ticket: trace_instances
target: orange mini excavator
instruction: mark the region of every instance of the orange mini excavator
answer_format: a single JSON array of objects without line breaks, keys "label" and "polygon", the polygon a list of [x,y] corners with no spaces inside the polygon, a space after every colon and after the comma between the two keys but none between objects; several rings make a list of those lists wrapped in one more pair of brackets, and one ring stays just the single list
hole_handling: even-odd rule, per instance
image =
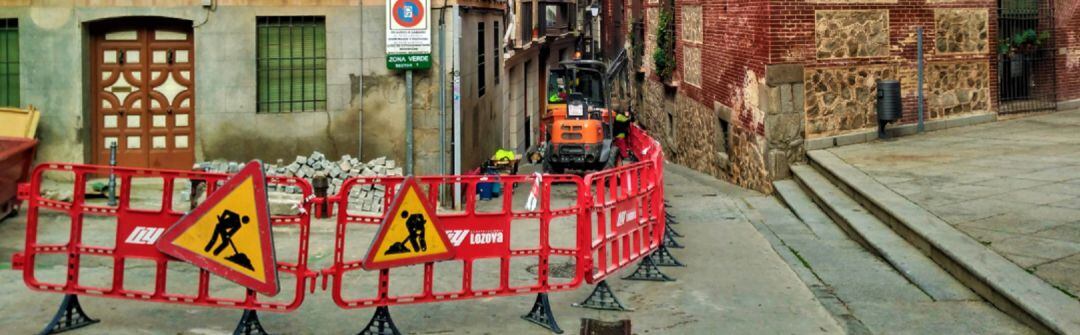
[{"label": "orange mini excavator", "polygon": [[603,62],[595,60],[572,60],[563,62],[550,70],[547,85],[547,106],[542,125],[543,144],[539,154],[545,172],[556,173],[563,173],[567,170],[577,170],[581,171],[598,170],[615,166],[618,149],[614,147],[613,140],[614,113],[608,109],[609,100],[608,89],[604,80],[606,66]]}]

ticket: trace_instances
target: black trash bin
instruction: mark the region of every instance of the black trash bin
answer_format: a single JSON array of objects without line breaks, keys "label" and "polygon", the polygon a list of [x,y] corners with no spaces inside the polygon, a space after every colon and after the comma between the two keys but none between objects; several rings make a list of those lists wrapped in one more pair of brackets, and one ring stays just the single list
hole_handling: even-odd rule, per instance
[{"label": "black trash bin", "polygon": [[903,113],[900,81],[896,80],[882,80],[877,82],[877,92],[876,111],[878,122],[878,132],[879,138],[885,139],[889,137],[885,132],[885,126],[889,123],[899,121]]}]

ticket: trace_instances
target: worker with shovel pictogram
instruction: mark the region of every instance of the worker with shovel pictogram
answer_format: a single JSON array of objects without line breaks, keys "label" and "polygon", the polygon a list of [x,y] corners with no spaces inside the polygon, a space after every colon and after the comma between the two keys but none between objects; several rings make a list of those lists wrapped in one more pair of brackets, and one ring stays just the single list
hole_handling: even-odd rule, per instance
[{"label": "worker with shovel pictogram", "polygon": [[390,255],[411,252],[404,243],[408,242],[411,244],[413,252],[427,251],[427,244],[425,238],[425,225],[427,222],[423,214],[414,214],[410,215],[408,211],[402,211],[401,218],[406,219],[407,217],[406,226],[408,233],[406,239],[400,242],[396,242],[388,248],[384,255]]},{"label": "worker with shovel pictogram", "polygon": [[218,239],[221,239],[220,245],[213,251],[213,256],[218,256],[227,246],[231,246],[234,252],[233,255],[224,258],[231,262],[253,271],[254,267],[246,254],[240,253],[233,242],[232,237],[242,228],[242,224],[247,224],[251,219],[247,216],[242,216],[229,210],[224,210],[221,215],[217,215],[218,222],[215,227],[214,232],[212,237],[205,247],[203,251],[208,252],[218,243]]}]

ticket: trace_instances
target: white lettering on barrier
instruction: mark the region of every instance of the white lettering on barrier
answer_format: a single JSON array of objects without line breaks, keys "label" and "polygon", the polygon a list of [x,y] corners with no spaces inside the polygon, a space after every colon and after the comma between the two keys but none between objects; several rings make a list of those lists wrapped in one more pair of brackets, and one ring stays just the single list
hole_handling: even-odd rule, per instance
[{"label": "white lettering on barrier", "polygon": [[446,230],[447,236],[451,243],[456,247],[461,245],[468,237],[469,245],[480,245],[502,243],[504,240],[504,236],[502,231],[495,230],[470,232],[470,230]]},{"label": "white lettering on barrier", "polygon": [[160,236],[165,230],[164,228],[143,227],[139,226],[134,229],[125,241],[125,243],[132,244],[136,244],[151,245],[155,243]]}]

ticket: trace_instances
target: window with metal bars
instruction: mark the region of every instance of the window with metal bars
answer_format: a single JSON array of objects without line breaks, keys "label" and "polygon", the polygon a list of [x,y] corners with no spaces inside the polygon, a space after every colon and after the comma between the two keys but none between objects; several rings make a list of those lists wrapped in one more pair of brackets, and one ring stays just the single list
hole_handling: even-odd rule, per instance
[{"label": "window with metal bars", "polygon": [[325,18],[320,16],[257,17],[257,113],[281,113],[326,110],[326,41]]},{"label": "window with metal bars", "polygon": [[19,48],[18,25],[17,19],[0,19],[0,106],[9,107],[20,107],[19,58]]},{"label": "window with metal bars", "polygon": [[478,78],[478,97],[484,96],[486,88],[486,75],[485,58],[486,50],[485,46],[486,42],[485,33],[485,23],[480,21],[477,25],[477,30],[478,56],[477,66],[478,72],[477,76]]}]

